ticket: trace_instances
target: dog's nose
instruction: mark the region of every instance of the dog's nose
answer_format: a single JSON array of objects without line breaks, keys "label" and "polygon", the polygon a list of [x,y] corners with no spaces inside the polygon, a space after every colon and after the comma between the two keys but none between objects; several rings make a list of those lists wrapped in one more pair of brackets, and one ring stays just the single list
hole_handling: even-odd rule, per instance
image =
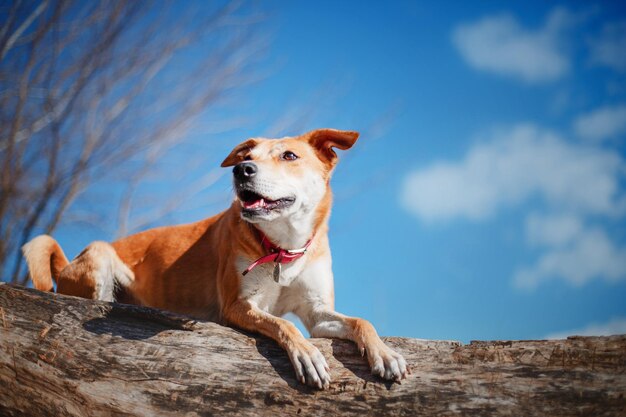
[{"label": "dog's nose", "polygon": [[255,176],[259,168],[252,162],[242,162],[238,164],[233,168],[233,173],[235,178],[240,181],[244,181],[249,180]]}]

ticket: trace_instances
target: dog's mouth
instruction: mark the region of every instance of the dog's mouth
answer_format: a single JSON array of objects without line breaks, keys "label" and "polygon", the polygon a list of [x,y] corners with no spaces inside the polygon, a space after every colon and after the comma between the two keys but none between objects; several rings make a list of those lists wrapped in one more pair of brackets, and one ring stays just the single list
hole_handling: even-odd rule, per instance
[{"label": "dog's mouth", "polygon": [[283,209],[292,205],[295,201],[295,197],[287,197],[275,200],[272,200],[255,192],[248,190],[240,190],[237,194],[241,204],[244,214],[258,214],[267,213],[271,211]]}]

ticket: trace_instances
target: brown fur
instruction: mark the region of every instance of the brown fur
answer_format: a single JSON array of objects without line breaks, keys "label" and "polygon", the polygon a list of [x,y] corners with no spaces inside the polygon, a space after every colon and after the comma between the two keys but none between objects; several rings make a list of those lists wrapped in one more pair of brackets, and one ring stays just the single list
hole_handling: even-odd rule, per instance
[{"label": "brown fur", "polygon": [[[236,269],[236,258],[242,255],[251,260],[266,255],[253,225],[241,219],[241,206],[236,199],[229,209],[215,216],[190,224],[156,228],[126,237],[110,244],[103,242],[94,242],[69,264],[58,244],[49,236],[39,236],[24,247],[24,252],[35,288],[48,291],[52,289],[51,277],[56,280],[58,293],[89,298],[103,298],[114,285],[117,300],[154,307],[216,321],[229,323],[247,330],[256,331],[274,339],[289,353],[297,373],[300,362],[291,356],[305,352],[311,355],[320,354],[302,335],[292,323],[254,307],[244,299],[240,298],[241,271]],[[317,207],[313,227],[313,239],[307,253],[307,262],[312,262],[321,257],[330,257],[327,233],[332,197],[328,181],[338,158],[332,148],[347,149],[356,141],[358,133],[320,129],[295,138],[287,138],[276,141],[251,139],[236,147],[221,165],[232,166],[244,160],[252,148],[266,156],[258,163],[288,175],[301,176],[305,166],[321,172],[326,182],[326,193]],[[355,341],[361,350],[367,347],[370,363],[381,360],[377,352],[386,350],[387,358],[391,357],[391,351],[380,341],[373,326],[365,320],[338,315],[334,318],[340,320],[347,329],[346,337]],[[289,149],[304,157],[287,165],[280,162],[278,153]],[[331,293],[330,308],[334,309],[334,297]],[[315,384],[322,388],[322,381],[316,380]]]},{"label": "brown fur", "polygon": [[[235,201],[228,210],[217,215],[191,224],[155,228],[123,238],[110,244],[114,251],[107,250],[106,243],[98,242],[89,246],[69,265],[58,244],[50,236],[40,236],[25,246],[24,250],[32,278],[36,288],[48,291],[52,289],[51,277],[57,281],[57,292],[87,298],[94,298],[96,283],[92,276],[99,258],[106,257],[119,259],[133,272],[130,285],[118,291],[118,300],[154,307],[207,319],[231,322],[251,330],[251,325],[242,306],[238,304],[239,283],[241,272],[235,269],[235,258],[241,253],[255,259],[265,254],[253,226],[240,218],[240,205]],[[312,164],[328,178],[336,162],[336,156],[330,147],[335,146],[345,149],[359,137],[357,133],[320,129],[295,138],[283,139],[285,147],[303,155],[321,153],[324,158],[306,158],[307,163]],[[329,189],[318,207],[315,225],[315,239],[327,243],[327,222],[332,201],[332,194]],[[230,166],[242,161],[253,146],[269,146],[256,139],[251,139],[237,146],[221,165]],[[312,242],[309,253],[311,259],[325,255],[323,248],[328,247]],[[299,175],[299,164],[291,164],[292,175]]]}]

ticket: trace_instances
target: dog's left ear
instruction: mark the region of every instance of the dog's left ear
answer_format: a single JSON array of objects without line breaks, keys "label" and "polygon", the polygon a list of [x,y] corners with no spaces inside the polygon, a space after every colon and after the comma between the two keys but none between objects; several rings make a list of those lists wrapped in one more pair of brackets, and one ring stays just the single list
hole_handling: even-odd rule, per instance
[{"label": "dog's left ear", "polygon": [[245,156],[249,153],[251,149],[255,147],[259,142],[255,139],[250,139],[236,146],[221,164],[221,167],[226,167],[233,166],[244,160]]},{"label": "dog's left ear", "polygon": [[333,148],[337,148],[342,150],[346,150],[351,148],[359,137],[359,133],[355,131],[347,131],[332,129],[319,129],[306,133],[304,136],[312,146],[316,149],[323,160],[334,165],[337,159],[337,155]]}]

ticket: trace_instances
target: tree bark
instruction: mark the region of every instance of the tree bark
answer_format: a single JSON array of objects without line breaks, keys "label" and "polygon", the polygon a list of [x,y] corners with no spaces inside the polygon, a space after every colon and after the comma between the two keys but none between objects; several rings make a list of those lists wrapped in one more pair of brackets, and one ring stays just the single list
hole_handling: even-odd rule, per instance
[{"label": "tree bark", "polygon": [[473,342],[467,345],[449,341],[431,341],[403,338],[385,338],[386,342],[404,355],[412,368],[412,374],[400,384],[385,382],[370,375],[369,368],[352,343],[338,340],[312,339],[329,362],[333,381],[329,390],[320,391],[298,384],[286,354],[271,339],[149,308],[79,299],[5,284],[0,286],[0,415],[82,416],[135,415],[218,415],[222,416],[337,415],[347,416],[380,415],[417,416],[421,415],[542,416],[626,416],[626,336],[596,337],[573,337],[566,340]]}]

